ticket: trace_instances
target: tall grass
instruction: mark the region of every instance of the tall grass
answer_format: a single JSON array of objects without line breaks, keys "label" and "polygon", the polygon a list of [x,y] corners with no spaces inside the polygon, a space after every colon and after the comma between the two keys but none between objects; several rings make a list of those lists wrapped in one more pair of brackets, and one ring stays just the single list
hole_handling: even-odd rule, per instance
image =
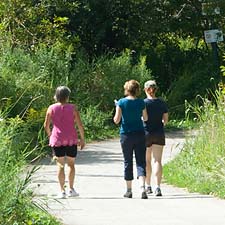
[{"label": "tall grass", "polygon": [[30,172],[25,178],[20,175],[24,173],[28,160],[46,153],[47,139],[43,127],[44,118],[48,106],[54,102],[53,97],[55,88],[60,85],[67,85],[71,88],[72,92],[70,100],[77,105],[81,113],[82,120],[84,124],[86,137],[88,141],[108,138],[117,135],[117,127],[112,123],[113,109],[115,108],[113,99],[123,97],[123,85],[126,80],[133,79],[140,81],[141,85],[147,80],[151,78],[151,71],[147,70],[145,66],[145,58],[141,59],[139,65],[131,66],[129,52],[125,52],[119,56],[111,56],[107,55],[95,59],[91,62],[83,55],[72,51],[72,48],[64,49],[57,45],[50,48],[39,46],[31,51],[27,52],[19,48],[13,48],[4,45],[0,45],[0,117],[4,118],[0,122],[0,221],[0,225],[33,224],[53,224],[57,225],[58,223],[44,213],[40,212],[33,202],[32,193],[27,188],[35,169]]},{"label": "tall grass", "polygon": [[[68,85],[72,91],[70,100],[77,105],[82,114],[83,121],[85,125],[86,137],[89,140],[107,138],[113,135],[115,126],[111,122],[114,106],[114,99],[119,98],[123,95],[123,85],[126,80],[133,79],[140,81],[141,85],[147,80],[151,78],[151,72],[145,66],[145,58],[143,57],[137,65],[133,66],[130,63],[130,53],[126,52],[117,57],[106,55],[95,59],[91,62],[84,54],[74,53],[70,47],[63,49],[57,44],[51,48],[40,46],[29,53],[21,49],[17,48],[12,49],[5,46],[0,49],[0,83],[3,88],[0,89],[0,109],[5,110],[10,117],[14,117],[18,116],[26,122],[27,133],[26,137],[30,138],[35,146],[37,142],[42,145],[47,144],[44,134],[40,134],[39,130],[43,131],[42,126],[47,107],[54,102],[53,97],[55,89],[58,85]],[[42,141],[38,140],[38,136],[42,136]],[[112,126],[113,133],[109,127]]]},{"label": "tall grass", "polygon": [[222,198],[225,198],[225,150],[224,146],[225,134],[225,95],[220,91],[216,91],[215,96],[215,101],[210,101],[206,99],[203,100],[203,105],[199,107],[193,105],[192,109],[198,118],[200,125],[200,127],[194,137],[187,141],[182,152],[171,162],[164,166],[164,174],[166,182],[168,182],[182,187],[186,187],[191,191],[195,191],[207,194],[213,194]]},{"label": "tall grass", "polygon": [[[26,142],[24,142],[24,135],[26,131],[23,121],[18,117],[9,119],[3,118],[1,113],[0,118],[1,118],[0,123],[0,181],[1,179],[0,186],[0,225],[14,225],[18,224],[21,225],[25,224],[38,225],[56,225],[60,223],[53,218],[47,213],[38,208],[33,201],[33,195],[32,191],[27,188],[31,181],[32,176],[35,172],[37,168],[35,167],[31,168],[27,173],[26,162],[27,157],[32,150]],[[42,217],[42,221],[38,220]]]},{"label": "tall grass", "polygon": [[107,55],[97,58],[90,63],[88,62],[86,58],[78,58],[74,64],[68,84],[73,90],[74,95],[70,96],[82,106],[80,107],[86,107],[90,105],[94,106],[98,105],[98,109],[106,112],[112,110],[114,106],[113,100],[119,98],[124,95],[123,86],[126,80],[135,79],[141,83],[142,87],[145,81],[152,78],[151,71],[146,68],[145,63],[145,58],[140,59],[140,63],[135,66],[131,66],[129,52],[125,52],[119,56],[109,56]]}]

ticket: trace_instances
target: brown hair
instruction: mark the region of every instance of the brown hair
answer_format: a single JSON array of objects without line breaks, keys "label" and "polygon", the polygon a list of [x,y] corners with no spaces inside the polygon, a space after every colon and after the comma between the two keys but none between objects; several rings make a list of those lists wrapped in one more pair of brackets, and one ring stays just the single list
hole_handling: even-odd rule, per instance
[{"label": "brown hair", "polygon": [[140,95],[140,86],[139,82],[138,82],[135,80],[130,80],[126,82],[125,83],[124,85],[125,95],[129,95],[128,94],[135,97],[139,95]]}]

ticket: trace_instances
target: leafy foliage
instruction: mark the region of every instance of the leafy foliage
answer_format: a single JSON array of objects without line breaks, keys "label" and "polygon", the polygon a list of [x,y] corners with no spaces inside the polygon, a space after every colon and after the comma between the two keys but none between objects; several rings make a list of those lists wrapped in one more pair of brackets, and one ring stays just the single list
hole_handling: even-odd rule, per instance
[{"label": "leafy foliage", "polygon": [[170,90],[167,95],[168,101],[171,111],[175,115],[179,115],[183,117],[185,116],[185,101],[194,102],[198,102],[199,104],[202,103],[198,101],[198,96],[204,96],[208,98],[212,98],[212,93],[217,89],[217,85],[221,78],[216,74],[212,65],[207,64],[208,60],[196,60],[196,65],[192,66],[188,64],[186,69],[182,71],[182,73],[176,82],[172,85]]},{"label": "leafy foliage", "polygon": [[192,1],[180,0],[176,1],[134,0],[115,0],[111,1],[103,0],[96,1],[92,0],[84,1],[79,0],[75,1],[51,0],[37,1],[25,0],[14,0],[10,1],[2,1],[0,4],[0,13],[2,37],[6,41],[9,35],[12,45],[22,45],[29,48],[40,43],[51,45],[58,41],[67,45],[72,43],[76,47],[82,46],[90,56],[102,54],[108,51],[122,52],[125,48],[140,50],[147,43],[152,45],[163,38],[163,35],[171,32],[183,37],[191,36],[197,39],[202,38],[202,32],[217,24],[221,29],[224,24],[224,11],[225,5],[223,0],[218,0],[210,4],[209,8],[220,7],[220,15],[212,15],[209,11],[207,16],[202,14],[202,4],[209,1]]},{"label": "leafy foliage", "polygon": [[183,187],[188,187],[189,191],[199,192],[207,194],[213,194],[222,198],[225,198],[225,191],[224,180],[225,176],[224,169],[224,129],[225,131],[224,122],[225,119],[224,114],[224,96],[219,90],[215,96],[216,100],[216,104],[212,101],[205,99],[204,98],[202,106],[193,106],[192,109],[201,124],[200,128],[197,132],[186,144],[182,152],[171,162],[165,166],[164,171],[166,181],[173,184]]},{"label": "leafy foliage", "polygon": [[81,58],[74,64],[74,68],[72,71],[69,83],[68,83],[70,87],[76,87],[74,92],[76,96],[72,96],[81,106],[98,105],[101,110],[105,111],[113,109],[114,105],[113,100],[119,98],[123,96],[123,86],[125,82],[130,79],[135,79],[140,82],[142,87],[145,81],[151,78],[151,71],[146,68],[145,63],[145,57],[135,66],[130,65],[130,54],[131,53],[127,52],[118,57],[111,57],[103,56],[98,58],[90,63],[86,60]]},{"label": "leafy foliage", "polygon": [[57,2],[49,0],[42,1],[20,0],[14,0],[10,1],[1,1],[0,6],[1,35],[1,39],[6,41],[10,41],[11,46],[22,46],[26,48],[32,49],[36,45],[42,43],[46,45],[51,45],[58,41],[66,44],[68,39],[70,42],[75,44],[79,42],[78,38],[74,35],[71,39],[65,28],[69,21],[67,17],[63,16],[56,16],[55,10],[59,9],[62,5],[70,8],[71,12],[77,8],[77,4],[74,2],[70,3],[63,1],[58,0]]},{"label": "leafy foliage", "polygon": [[[187,64],[192,66],[196,61],[197,57],[201,58],[207,56],[212,51],[210,47],[204,43],[203,34],[204,30],[214,28],[223,29],[225,22],[224,20],[225,4],[223,0],[218,0],[213,2],[206,0],[189,1],[185,0],[172,1],[138,0],[121,1],[115,0],[110,1],[104,0],[95,1],[91,0],[83,1],[79,0],[75,1],[51,0],[38,1],[24,0],[13,0],[0,2],[0,28],[1,30],[0,39],[2,43],[8,41],[11,49],[17,46],[32,52],[37,51],[41,48],[43,52],[42,56],[52,54],[52,59],[47,61],[44,57],[41,65],[36,65],[40,71],[35,68],[33,72],[35,79],[40,79],[39,75],[42,75],[50,66],[51,70],[47,72],[60,76],[66,76],[66,79],[70,79],[68,73],[71,69],[67,59],[67,65],[58,63],[59,58],[56,54],[62,55],[59,51],[69,52],[70,61],[79,67],[79,63],[76,59],[80,57],[80,52],[87,54],[86,62],[90,62],[89,71],[96,62],[105,56],[119,55],[127,49],[134,50],[135,54],[133,56],[134,65],[138,64],[140,56],[146,56],[146,64],[161,87],[162,92],[167,93],[182,74],[186,73]],[[220,7],[220,14],[212,14],[215,7]],[[213,65],[213,60],[205,61],[208,66]],[[51,52],[44,50],[46,46],[55,50]],[[189,46],[181,44],[189,39]],[[222,51],[224,48],[224,43],[219,44]],[[101,71],[95,75],[102,77]],[[205,70],[203,64],[201,70]],[[52,74],[51,80],[55,80]],[[3,80],[6,86],[7,81]],[[21,62],[25,60],[22,57]],[[61,74],[59,68],[61,67]]]},{"label": "leafy foliage", "polygon": [[130,52],[128,51],[117,57],[108,55],[97,58],[90,63],[86,57],[81,55],[74,55],[69,47],[65,52],[61,48],[60,44],[49,49],[44,47],[37,48],[35,52],[29,53],[19,48],[15,48],[12,52],[10,48],[4,48],[0,54],[0,65],[1,77],[3,84],[6,88],[0,92],[1,106],[1,110],[7,111],[7,116],[21,118],[27,131],[22,136],[26,137],[25,140],[20,139],[18,143],[29,143],[37,149],[36,155],[32,154],[31,157],[35,157],[46,150],[47,139],[43,131],[43,122],[48,105],[53,104],[53,97],[56,87],[60,85],[68,85],[72,91],[70,101],[75,103],[83,114],[83,121],[85,124],[85,129],[88,140],[99,139],[110,137],[114,134],[115,129],[110,130],[108,126],[112,126],[112,120],[114,105],[114,99],[123,97],[123,86],[126,80],[133,79],[139,80],[142,86],[145,81],[151,78],[151,71],[146,68],[145,63],[145,57],[143,57],[137,65],[132,66],[130,62]]},{"label": "leafy foliage", "polygon": [[[33,212],[32,193],[26,191],[26,185],[30,180],[30,176],[19,182],[18,178],[24,167],[26,150],[35,148],[38,155],[46,146],[46,139],[42,126],[47,106],[53,102],[54,89],[59,85],[68,85],[72,91],[71,101],[78,105],[86,130],[88,140],[107,138],[112,136],[116,130],[111,121],[114,107],[113,100],[123,96],[123,85],[126,80],[133,79],[139,80],[142,86],[145,81],[154,77],[161,88],[161,92],[168,96],[169,106],[177,113],[184,113],[184,101],[194,99],[197,94],[204,94],[205,89],[214,89],[211,76],[216,84],[220,78],[214,73],[213,63],[210,56],[211,48],[203,42],[203,31],[213,28],[224,29],[224,21],[225,4],[223,0],[214,1],[209,8],[220,6],[221,13],[217,15],[207,12],[207,16],[202,14],[202,4],[209,1],[199,1],[175,0],[168,1],[144,0],[75,0],[12,0],[0,2],[0,109],[3,119],[0,129],[0,150],[1,154],[0,171],[0,191],[1,210],[0,223],[9,224],[15,222],[22,224],[58,224],[41,212]],[[219,43],[220,50],[224,51],[224,43]],[[182,109],[174,110],[177,106],[181,105]],[[10,192],[6,192],[7,187],[12,187]],[[33,157],[32,150],[28,157]],[[42,223],[39,218],[45,218]]]},{"label": "leafy foliage", "polygon": [[[59,223],[45,212],[41,212],[40,208],[37,208],[33,201],[33,193],[27,188],[31,181],[32,176],[38,168],[34,167],[29,170],[25,167],[26,163],[27,156],[31,154],[32,150],[29,145],[25,140],[27,131],[23,121],[19,117],[8,119],[1,117],[0,128],[0,180],[1,178],[0,187],[0,199],[1,203],[0,208],[0,224],[7,224],[11,225],[16,224],[31,224],[35,225],[42,224],[54,225]],[[41,214],[44,220],[40,224],[39,218]],[[36,218],[32,218],[32,214],[36,214]]]}]

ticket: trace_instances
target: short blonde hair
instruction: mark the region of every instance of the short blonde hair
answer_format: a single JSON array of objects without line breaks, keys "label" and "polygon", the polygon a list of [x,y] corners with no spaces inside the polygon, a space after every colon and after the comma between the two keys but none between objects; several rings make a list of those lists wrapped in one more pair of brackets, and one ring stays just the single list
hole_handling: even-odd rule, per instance
[{"label": "short blonde hair", "polygon": [[130,80],[126,82],[125,81],[124,87],[125,95],[129,95],[128,94],[135,97],[139,95],[140,95],[140,85],[138,81],[134,80]]}]

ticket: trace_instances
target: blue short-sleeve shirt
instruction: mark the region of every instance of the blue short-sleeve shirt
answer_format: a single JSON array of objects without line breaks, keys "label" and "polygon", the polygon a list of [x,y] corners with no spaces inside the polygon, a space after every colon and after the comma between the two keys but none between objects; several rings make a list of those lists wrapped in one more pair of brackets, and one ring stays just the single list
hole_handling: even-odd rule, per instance
[{"label": "blue short-sleeve shirt", "polygon": [[145,103],[144,100],[140,99],[132,99],[122,98],[117,102],[117,106],[118,106],[121,108],[122,112],[121,125],[120,130],[120,134],[124,134],[139,131],[144,131],[144,128],[142,118],[142,111],[143,111],[145,107]]}]

